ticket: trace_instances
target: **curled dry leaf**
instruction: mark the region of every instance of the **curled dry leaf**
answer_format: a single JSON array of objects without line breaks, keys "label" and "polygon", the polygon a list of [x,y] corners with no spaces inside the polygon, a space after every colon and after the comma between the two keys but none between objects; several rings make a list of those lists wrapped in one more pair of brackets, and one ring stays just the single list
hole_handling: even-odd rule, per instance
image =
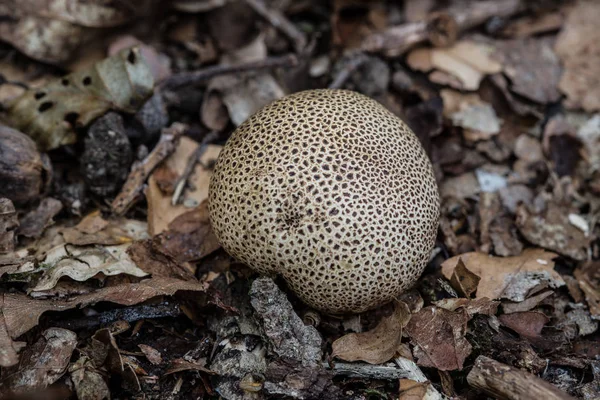
[{"label": "curled dry leaf", "polygon": [[63,311],[78,307],[84,307],[102,301],[112,302],[123,305],[134,305],[154,297],[164,295],[172,295],[179,291],[204,291],[207,286],[196,281],[185,281],[178,279],[163,277],[159,277],[143,280],[138,283],[124,283],[99,289],[90,293],[72,297],[67,300],[35,300],[23,294],[11,293],[5,293],[2,311],[6,322],[7,331],[12,338],[16,338],[37,325],[40,316],[47,311]]},{"label": "curled dry leaf", "polygon": [[[53,288],[62,277],[66,276],[77,281],[85,281],[101,273],[106,276],[126,274],[142,278],[148,274],[136,266],[127,253],[128,244],[114,246],[74,247],[64,245],[58,246],[48,252],[42,264],[45,270],[35,286],[30,289],[34,291],[44,291]],[[34,267],[32,263],[26,263],[15,273],[23,273]]]},{"label": "curled dry leaf", "polygon": [[443,371],[462,370],[465,359],[471,352],[472,347],[464,336],[467,329],[467,323],[470,318],[465,310],[452,312],[435,306],[428,306],[412,316],[406,328],[407,332],[415,346],[414,353],[418,360],[416,364],[426,367],[433,367]]},{"label": "curled dry leaf", "polygon": [[484,298],[495,299],[505,298],[514,301],[523,301],[531,290],[544,285],[556,288],[566,284],[558,273],[553,269],[554,265],[553,259],[558,255],[541,249],[526,249],[521,255],[513,257],[495,257],[487,254],[475,252],[462,254],[451,258],[442,263],[442,273],[447,279],[451,279],[454,270],[459,260],[463,261],[467,269],[481,278],[477,288],[476,299]]},{"label": "curled dry leaf", "polygon": [[44,331],[38,341],[24,351],[19,365],[6,370],[6,378],[3,382],[4,389],[17,393],[37,391],[44,389],[58,380],[66,371],[72,354],[77,344],[77,336],[74,332],[60,328],[51,328]]},{"label": "curled dry leaf", "polygon": [[19,97],[10,102],[7,108],[7,114],[12,126],[23,131],[35,140],[40,150],[44,151],[56,148],[62,145],[74,143],[76,139],[75,128],[85,126],[108,110],[113,109],[131,113],[135,112],[152,93],[154,83],[151,71],[137,47],[120,52],[116,55],[99,62],[90,68],[70,74],[49,83],[43,87],[29,90]]},{"label": "curled dry leaf", "polygon": [[97,28],[111,27],[124,24],[140,14],[140,10],[146,10],[151,0],[134,0],[127,3],[77,0],[52,0],[40,2],[36,0],[5,0],[0,7],[4,18],[0,23],[0,38],[9,43],[30,57],[47,63],[61,63],[69,60],[82,45],[105,32]]},{"label": "curled dry leaf", "polygon": [[393,358],[398,351],[402,337],[402,331],[406,326],[411,317],[410,311],[405,303],[401,302],[397,302],[391,315],[383,318],[375,328],[369,331],[361,333],[350,333],[334,341],[332,345],[332,352],[331,357],[336,357],[346,361],[363,361],[373,364],[381,364]]},{"label": "curled dry leaf", "polygon": [[463,261],[459,258],[457,264],[452,273],[450,280],[452,286],[458,293],[467,298],[471,297],[471,294],[475,293],[478,285],[481,278],[466,268]]},{"label": "curled dry leaf", "polygon": [[588,262],[578,268],[573,272],[579,286],[585,295],[585,296],[590,312],[595,319],[600,319],[600,270],[598,262]]},{"label": "curled dry leaf", "polygon": [[98,210],[86,215],[75,227],[60,227],[59,232],[63,237],[65,243],[82,246],[94,244],[101,245],[114,245],[130,243],[136,240],[141,240],[149,238],[147,222],[123,218],[118,218],[104,219]]}]

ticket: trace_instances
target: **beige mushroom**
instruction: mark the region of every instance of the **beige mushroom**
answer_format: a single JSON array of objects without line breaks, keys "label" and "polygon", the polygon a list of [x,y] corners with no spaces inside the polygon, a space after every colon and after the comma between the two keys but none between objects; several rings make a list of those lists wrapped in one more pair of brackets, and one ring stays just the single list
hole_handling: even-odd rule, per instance
[{"label": "beige mushroom", "polygon": [[418,139],[405,123],[374,100],[353,91],[320,89],[295,93],[264,107],[238,127],[226,144],[216,163],[209,190],[209,213],[215,234],[226,251],[234,257],[262,274],[280,274],[298,296],[310,306],[328,313],[362,312],[390,301],[415,283],[428,262],[436,237],[439,215],[439,195],[431,164]]}]

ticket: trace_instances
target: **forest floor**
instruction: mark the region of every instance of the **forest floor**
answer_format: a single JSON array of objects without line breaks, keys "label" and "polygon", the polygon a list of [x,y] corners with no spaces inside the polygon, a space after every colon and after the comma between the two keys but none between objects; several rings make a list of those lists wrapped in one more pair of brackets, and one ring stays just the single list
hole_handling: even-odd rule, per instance
[{"label": "forest floor", "polygon": [[[404,399],[600,399],[600,226],[600,1],[507,1],[259,0],[195,0],[107,2],[71,1],[8,1],[0,5],[0,98],[0,397],[7,399]],[[325,87],[351,89],[375,99],[411,126],[432,161],[442,202],[439,232],[430,263],[415,286],[393,303],[358,315],[329,316],[306,307],[281,280],[259,276],[221,249],[210,227],[207,208],[208,183],[218,153],[237,126],[261,107],[291,92]]]}]

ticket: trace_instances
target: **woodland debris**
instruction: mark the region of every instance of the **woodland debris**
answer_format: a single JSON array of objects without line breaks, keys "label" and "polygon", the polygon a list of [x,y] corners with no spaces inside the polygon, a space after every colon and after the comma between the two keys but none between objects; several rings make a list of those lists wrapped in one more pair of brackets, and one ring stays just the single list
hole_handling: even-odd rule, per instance
[{"label": "woodland debris", "polygon": [[111,207],[114,214],[121,215],[131,207],[137,198],[142,192],[144,184],[154,169],[167,157],[174,151],[180,138],[186,129],[185,125],[178,123],[174,123],[168,128],[164,129],[159,142],[153,150],[143,161],[134,163],[128,177],[119,194],[112,202]]},{"label": "woodland debris", "polygon": [[161,88],[172,90],[182,86],[197,84],[208,80],[218,75],[231,74],[235,74],[248,71],[288,67],[293,67],[299,62],[295,55],[289,54],[288,55],[268,58],[263,60],[250,62],[238,65],[220,65],[212,66],[193,72],[183,72],[175,74],[164,80],[161,84]]},{"label": "woodland debris", "polygon": [[32,210],[23,216],[20,220],[20,225],[17,230],[17,234],[31,238],[39,238],[47,227],[54,223],[53,218],[62,210],[63,206],[61,202],[51,197],[45,197],[40,203],[36,209]]},{"label": "woodland debris", "polygon": [[0,180],[0,197],[8,198],[18,206],[37,201],[48,188],[52,177],[52,166],[47,156],[43,153],[39,153],[33,140],[21,132],[4,125],[0,125]]},{"label": "woodland debris", "polygon": [[556,42],[555,47],[556,53],[560,58],[565,68],[559,83],[559,88],[567,97],[566,105],[570,108],[582,108],[588,112],[600,110],[600,98],[597,94],[600,89],[600,83],[597,78],[600,74],[600,46],[599,33],[597,29],[595,16],[600,13],[600,3],[594,1],[584,0],[576,3],[569,14]]},{"label": "woodland debris", "polygon": [[[200,144],[187,137],[182,137],[176,146],[174,151],[152,174],[148,180],[148,186],[145,192],[146,199],[148,203],[148,230],[151,235],[156,235],[167,229],[169,224],[178,216],[187,212],[196,207],[208,198],[208,187],[212,170],[211,166],[216,160],[222,146],[209,144],[203,152],[198,161],[194,163],[194,167],[185,185],[182,185],[179,204],[173,205],[174,192],[178,182],[182,182],[183,176],[199,148]],[[171,191],[165,188],[171,186]]]},{"label": "woodland debris", "polygon": [[7,378],[3,380],[4,387],[0,391],[11,391],[14,393],[24,393],[32,391],[38,391],[44,389],[58,380],[65,372],[68,366],[72,354],[77,344],[77,336],[74,332],[60,328],[51,328],[44,331],[41,338],[34,344],[26,349],[21,356],[21,361],[18,366],[10,367],[6,372]]},{"label": "woodland debris", "polygon": [[87,69],[81,70],[52,81],[42,87],[31,89],[12,101],[7,108],[9,120],[12,126],[25,132],[37,143],[39,149],[43,151],[54,149],[62,145],[71,144],[77,141],[76,128],[85,127],[95,119],[112,109],[134,114],[152,94],[154,82],[151,72],[138,48],[124,50],[95,64]]},{"label": "woodland debris", "polygon": [[15,231],[19,226],[19,222],[16,211],[12,202],[9,198],[0,198],[0,254],[13,252],[15,244]]},{"label": "woodland debris", "polygon": [[523,4],[517,0],[498,2],[490,0],[475,2],[466,7],[458,5],[437,13],[431,14],[428,20],[424,21],[406,23],[402,25],[394,26],[388,28],[382,32],[375,33],[365,38],[361,46],[362,50],[370,52],[379,52],[388,57],[397,57],[416,45],[428,41],[439,47],[451,45],[461,32],[483,23],[491,17],[508,17],[522,10]]},{"label": "woodland debris", "polygon": [[485,392],[490,395],[503,399],[513,400],[522,399],[574,400],[574,398],[559,390],[554,386],[533,375],[518,369],[506,365],[484,356],[479,356],[475,361],[474,366],[467,376],[467,380],[470,385]]},{"label": "woodland debris", "polygon": [[515,301],[524,301],[529,291],[541,285],[546,285],[555,288],[565,285],[564,281],[553,268],[554,264],[553,259],[558,255],[541,249],[525,249],[521,255],[513,257],[494,257],[487,254],[474,252],[463,254],[450,258],[442,263],[442,272],[447,279],[451,279],[452,274],[460,259],[467,269],[481,278],[477,287],[476,298],[486,297],[490,299],[506,298]]},{"label": "woodland debris", "polygon": [[374,329],[366,332],[358,333],[351,333],[335,340],[332,344],[332,351],[331,358],[336,357],[346,361],[365,361],[371,364],[381,364],[387,362],[395,356],[401,341],[403,329],[409,321],[411,315],[407,305],[402,302],[397,302],[394,311],[389,317],[384,317]]}]

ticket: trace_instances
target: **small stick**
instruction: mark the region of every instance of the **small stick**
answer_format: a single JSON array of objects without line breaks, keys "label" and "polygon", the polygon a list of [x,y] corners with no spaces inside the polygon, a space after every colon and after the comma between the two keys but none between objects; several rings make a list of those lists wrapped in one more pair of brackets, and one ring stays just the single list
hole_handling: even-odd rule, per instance
[{"label": "small stick", "polygon": [[177,205],[182,194],[187,184],[187,182],[195,167],[206,150],[209,144],[217,138],[219,133],[215,131],[212,131],[205,136],[202,141],[193,153],[189,157],[185,169],[182,174],[178,180],[173,194],[171,203],[173,206]]},{"label": "small stick", "polygon": [[277,10],[271,10],[267,8],[261,0],[246,0],[246,2],[254,11],[289,38],[294,44],[295,52],[301,52],[306,46],[307,40],[304,34],[291,22],[288,19],[284,14]]},{"label": "small stick", "polygon": [[149,155],[143,161],[134,163],[128,177],[119,194],[112,202],[111,207],[114,214],[121,215],[125,213],[132,205],[142,191],[145,182],[155,168],[167,157],[174,151],[178,142],[180,136],[184,133],[186,126],[180,123],[173,123],[170,127],[163,130],[159,142]]},{"label": "small stick", "polygon": [[72,330],[90,329],[102,325],[106,325],[114,322],[123,320],[129,322],[141,321],[147,319],[153,319],[167,317],[175,317],[181,314],[181,311],[176,303],[172,302],[167,302],[154,305],[141,305],[128,307],[112,310],[102,312],[96,315],[70,320],[55,321],[53,325]]},{"label": "small stick", "polygon": [[344,67],[335,77],[332,82],[329,86],[330,89],[337,89],[341,88],[355,70],[356,70],[367,61],[367,57],[362,53],[358,53],[351,58]]},{"label": "small stick", "polygon": [[237,73],[255,70],[271,69],[281,67],[290,67],[298,65],[298,59],[293,53],[288,55],[275,57],[269,57],[263,60],[234,65],[216,65],[207,67],[196,71],[188,72],[184,72],[172,75],[163,81],[160,85],[162,89],[175,89],[182,86],[189,85],[193,85],[202,82],[219,75]]},{"label": "small stick", "polygon": [[487,0],[474,3],[468,7],[452,7],[444,11],[433,13],[427,21],[413,22],[390,27],[382,32],[375,33],[365,38],[361,46],[363,51],[381,53],[389,57],[398,57],[419,43],[430,42],[437,46],[451,46],[460,33],[483,23],[493,16],[508,17],[522,11],[525,6],[520,0],[507,0],[503,1]]},{"label": "small stick", "polygon": [[574,400],[574,398],[556,387],[532,374],[504,364],[484,356],[479,356],[475,361],[474,366],[467,376],[467,380],[470,385],[500,399],[512,400],[523,399],[566,400]]}]

